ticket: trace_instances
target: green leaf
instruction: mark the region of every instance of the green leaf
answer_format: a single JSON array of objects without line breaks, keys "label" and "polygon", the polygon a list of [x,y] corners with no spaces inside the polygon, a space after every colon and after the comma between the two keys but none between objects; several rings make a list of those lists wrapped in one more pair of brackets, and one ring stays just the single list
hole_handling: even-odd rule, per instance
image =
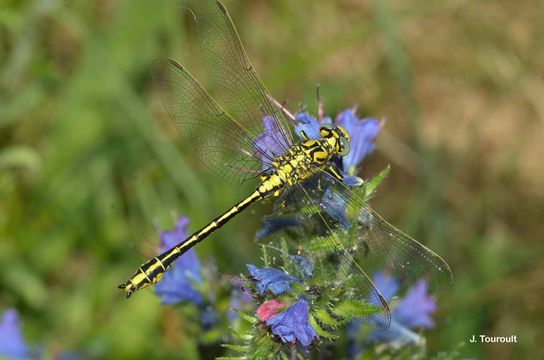
[{"label": "green leaf", "polygon": [[339,316],[347,318],[359,317],[363,317],[371,315],[375,313],[379,310],[379,307],[371,304],[361,302],[354,300],[345,300],[333,309],[333,313]]},{"label": "green leaf", "polygon": [[314,315],[317,320],[326,325],[333,327],[337,327],[341,325],[341,322],[333,318],[326,309],[319,309],[318,311],[314,312]]},{"label": "green leaf", "polygon": [[216,343],[221,339],[222,335],[221,330],[218,328],[213,328],[209,330],[202,333],[201,332],[201,336],[200,340],[203,344],[207,344]]},{"label": "green leaf", "polygon": [[283,264],[287,265],[288,264],[290,263],[289,254],[289,249],[286,241],[285,238],[282,238],[281,241],[280,246],[281,244],[281,253]]},{"label": "green leaf", "polygon": [[222,344],[221,346],[228,349],[239,352],[244,352],[248,350],[250,348],[246,345],[242,345],[228,344]]},{"label": "green leaf", "polygon": [[257,318],[247,314],[238,309],[234,308],[231,308],[231,310],[237,313],[240,317],[242,319],[254,325],[255,324],[257,324],[259,320]]},{"label": "green leaf", "polygon": [[330,241],[330,238],[323,237],[318,237],[313,240],[307,244],[306,249],[307,250],[311,252],[316,251],[329,251],[334,250],[339,243],[337,241],[336,244],[335,244]]},{"label": "green leaf", "polygon": [[254,359],[275,358],[273,355],[277,354],[280,346],[273,341],[271,336],[266,333],[260,337],[256,337],[256,341],[251,344],[251,348],[247,354],[248,358]]},{"label": "green leaf", "polygon": [[322,328],[316,320],[313,315],[309,315],[309,322],[317,334],[321,337],[322,337],[334,340],[340,337],[327,331]]},{"label": "green leaf", "polygon": [[269,267],[270,265],[267,250],[265,245],[262,245],[262,256],[263,266],[265,267]]},{"label": "green leaf", "polygon": [[376,189],[381,183],[389,174],[390,170],[390,166],[388,165],[387,167],[365,184],[364,188],[365,194],[364,198],[365,200],[372,196]]}]

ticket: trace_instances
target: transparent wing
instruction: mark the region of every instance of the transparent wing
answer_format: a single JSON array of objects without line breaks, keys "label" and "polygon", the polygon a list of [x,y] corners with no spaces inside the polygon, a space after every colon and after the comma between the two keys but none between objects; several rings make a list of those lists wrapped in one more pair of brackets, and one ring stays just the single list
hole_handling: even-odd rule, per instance
[{"label": "transparent wing", "polygon": [[253,146],[255,139],[235,120],[222,109],[190,74],[186,69],[174,61],[169,59],[156,61],[153,71],[155,80],[159,88],[162,101],[184,141],[184,146],[215,172],[223,176],[236,184],[240,184],[246,180],[257,176],[263,169],[263,164],[271,161],[272,155],[260,147]]},{"label": "transparent wing", "polygon": [[442,285],[452,283],[452,273],[447,263],[436,253],[387,222],[363,201],[364,191],[363,187],[352,189],[338,181],[326,172],[322,172],[320,182],[323,192],[320,199],[324,211],[332,221],[338,222],[348,229],[347,245],[360,262],[361,266],[369,273],[373,274],[378,271],[389,273],[407,287],[421,279],[425,280],[431,291],[437,290]]},{"label": "transparent wing", "polygon": [[369,274],[373,274],[378,271],[388,273],[408,287],[420,279],[426,280],[430,290],[436,290],[442,285],[450,283],[452,279],[452,274],[448,265],[441,257],[425,246],[388,223],[363,201],[364,187],[351,189],[325,172],[321,172],[301,185],[304,191],[294,188],[286,189],[279,204],[288,207],[290,212],[297,211],[301,204],[307,204],[309,200],[313,206],[319,209],[321,216],[319,220],[324,223],[322,227],[336,230],[342,247],[353,257],[357,259],[361,267]]},{"label": "transparent wing", "polygon": [[283,154],[293,142],[289,124],[279,109],[272,102],[271,97],[248,59],[238,34],[226,9],[220,1],[210,0],[180,0],[181,4],[192,12],[196,22],[206,67],[208,74],[213,86],[217,88],[218,97],[216,97],[228,113],[234,118],[238,120],[242,128],[246,130],[247,134],[254,138],[263,132],[263,125],[262,118],[267,116],[271,126],[277,131],[270,131],[270,136],[280,150],[277,155]]},{"label": "transparent wing", "polygon": [[[382,330],[389,328],[391,316],[387,302],[368,276],[354,259],[350,251],[344,243],[344,238],[348,234],[335,222],[329,221],[319,202],[314,201],[312,191],[307,188],[307,184],[297,184],[288,189],[289,194],[281,198],[279,207],[275,209],[274,216],[291,225],[298,224],[298,226],[283,227],[264,239],[283,246],[287,245],[289,254],[307,255],[306,257],[315,261],[313,275],[308,280],[311,288],[327,287],[320,291],[335,291],[335,297],[339,303],[348,300],[375,305],[378,311],[372,315],[365,317],[366,323],[375,328]],[[295,221],[285,220],[292,216],[297,219]],[[335,304],[326,304],[333,308]]]}]

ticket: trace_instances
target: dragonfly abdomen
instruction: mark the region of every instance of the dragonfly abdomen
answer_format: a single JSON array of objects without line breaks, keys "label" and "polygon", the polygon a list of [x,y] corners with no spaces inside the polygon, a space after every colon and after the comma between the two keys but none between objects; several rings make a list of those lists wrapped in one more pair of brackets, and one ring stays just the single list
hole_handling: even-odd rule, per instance
[{"label": "dragonfly abdomen", "polygon": [[204,239],[246,208],[251,204],[265,197],[270,195],[270,191],[261,191],[261,186],[249,196],[213,220],[200,230],[196,232],[179,244],[141,265],[132,277],[127,281],[118,287],[124,290],[128,299],[134,292],[147,286],[158,282],[173,262],[191,248]]}]

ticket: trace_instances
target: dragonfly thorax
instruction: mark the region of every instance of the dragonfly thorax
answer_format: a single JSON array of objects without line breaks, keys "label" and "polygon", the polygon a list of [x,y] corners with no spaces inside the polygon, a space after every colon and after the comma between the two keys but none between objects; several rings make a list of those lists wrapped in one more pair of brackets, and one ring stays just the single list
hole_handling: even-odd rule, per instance
[{"label": "dragonfly thorax", "polygon": [[342,127],[337,126],[333,128],[328,128],[324,127],[320,129],[321,138],[315,139],[308,139],[305,133],[301,133],[303,141],[292,146],[288,150],[284,155],[276,157],[272,163],[272,174],[264,178],[261,187],[267,189],[269,193],[279,194],[280,190],[286,185],[292,185],[298,183],[307,179],[313,175],[329,166],[331,159],[334,155],[345,155],[348,148],[349,136]]}]

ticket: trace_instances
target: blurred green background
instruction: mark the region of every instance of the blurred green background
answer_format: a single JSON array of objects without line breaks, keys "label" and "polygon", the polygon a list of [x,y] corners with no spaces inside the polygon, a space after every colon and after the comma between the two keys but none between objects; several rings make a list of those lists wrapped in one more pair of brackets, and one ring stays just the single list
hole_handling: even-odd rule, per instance
[{"label": "blurred green background", "polygon": [[[376,152],[363,163],[362,177],[370,177],[390,163],[392,171],[372,203],[385,218],[443,255],[453,269],[454,285],[440,292],[437,328],[428,333],[429,354],[452,350],[465,341],[459,352],[467,358],[543,358],[544,311],[541,302],[544,286],[542,223],[544,212],[544,51],[544,3],[540,1],[354,1],[268,1],[226,0],[227,5],[253,63],[275,98],[290,100],[288,107],[295,112],[301,103],[315,110],[315,86],[319,81],[327,115],[357,104],[359,115],[387,118]],[[188,154],[179,150],[180,140],[170,125],[151,82],[150,67],[155,58],[173,57],[204,79],[192,20],[169,1],[120,1],[0,0],[0,311],[12,306],[20,310],[25,336],[31,345],[41,345],[51,357],[64,351],[83,351],[90,358],[189,358],[195,346],[172,309],[161,307],[150,289],[126,301],[116,286],[128,277],[143,259],[155,253],[157,239],[154,224],[165,229],[173,224],[172,214],[188,214],[193,231],[246,194],[209,173]],[[221,273],[239,274],[246,262],[258,262],[254,234],[265,207],[255,207],[197,247],[201,259],[214,258]],[[496,336],[517,335],[518,344],[470,344],[468,338],[481,334]]]}]

